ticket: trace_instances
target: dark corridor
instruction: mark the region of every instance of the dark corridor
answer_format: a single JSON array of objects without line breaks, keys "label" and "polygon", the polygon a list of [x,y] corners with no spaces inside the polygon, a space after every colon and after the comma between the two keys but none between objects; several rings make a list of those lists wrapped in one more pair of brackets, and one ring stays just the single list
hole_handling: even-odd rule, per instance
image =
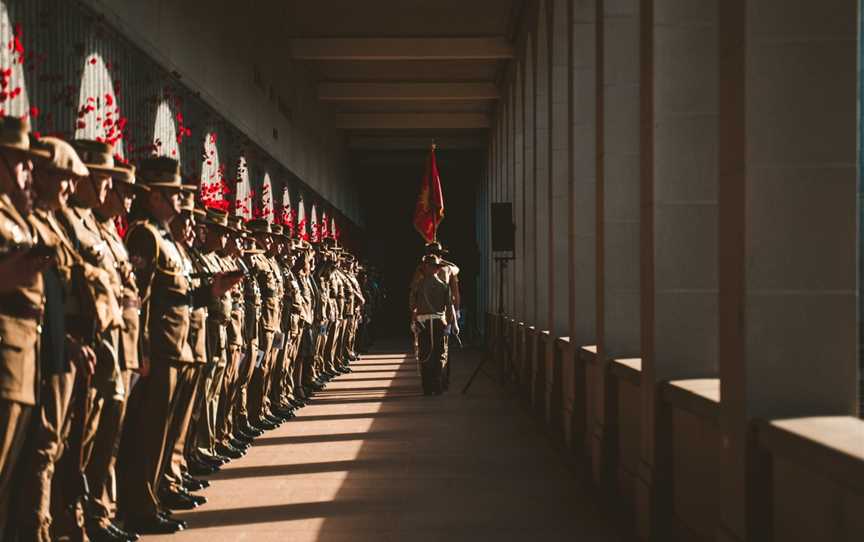
[{"label": "dark corridor", "polygon": [[[378,330],[379,334],[389,336],[408,333],[407,294],[410,278],[423,250],[424,243],[411,224],[415,203],[425,168],[428,151],[423,150],[385,151],[358,151],[351,155],[353,180],[360,187],[362,211],[366,221],[367,239],[364,253],[371,263],[380,269],[388,297],[381,312]],[[466,323],[465,337],[470,338],[476,326],[476,309],[475,293],[480,259],[475,233],[477,198],[483,165],[482,152],[469,150],[450,150],[439,148],[436,153],[444,196],[445,216],[439,230],[439,238],[450,251],[450,259],[461,268],[460,279]]]}]

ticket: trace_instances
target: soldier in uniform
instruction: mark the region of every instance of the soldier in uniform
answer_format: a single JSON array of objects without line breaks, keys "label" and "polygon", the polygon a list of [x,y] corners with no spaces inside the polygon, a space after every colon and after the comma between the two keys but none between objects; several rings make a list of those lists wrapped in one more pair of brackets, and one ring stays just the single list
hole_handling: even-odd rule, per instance
[{"label": "soldier in uniform", "polygon": [[[187,342],[192,352],[192,361],[179,367],[175,394],[164,454],[163,476],[160,483],[159,496],[160,504],[172,510],[184,510],[193,509],[205,503],[206,497],[190,494],[194,490],[202,489],[208,485],[205,481],[192,479],[189,473],[190,468],[187,459],[191,430],[191,422],[197,402],[200,375],[207,362],[207,353],[205,326],[208,315],[207,306],[195,306],[189,310],[189,331],[187,335]],[[195,231],[196,221],[205,214],[195,206],[194,187],[189,186],[182,190],[180,213],[171,220],[170,230],[185,266],[190,271],[190,286],[195,289],[214,277],[201,262],[201,257],[194,246],[196,236]]]},{"label": "soldier in uniform", "polygon": [[194,288],[190,283],[190,274],[169,228],[171,220],[180,212],[182,185],[178,161],[167,157],[155,157],[140,162],[137,180],[149,189],[138,201],[140,212],[127,233],[127,243],[142,301],[142,310],[139,334],[141,374],[145,381],[138,385],[135,391],[141,390],[141,414],[130,429],[136,435],[135,446],[131,446],[119,505],[125,516],[127,529],[142,534],[173,533],[183,528],[183,523],[162,515],[157,495],[173,403],[180,369],[195,360],[188,342],[191,309],[208,305],[212,297],[219,297],[232,286],[235,280],[218,275]]},{"label": "soldier in uniform", "polygon": [[311,275],[314,264],[314,257],[311,245],[304,240],[297,240],[296,244],[299,251],[299,256],[295,262],[294,273],[298,282],[302,308],[300,315],[300,329],[296,347],[296,358],[294,372],[295,394],[294,392],[295,406],[304,405],[311,397],[310,376],[313,369],[312,365],[314,358],[314,342],[312,333],[316,304],[317,292],[314,287]]},{"label": "soldier in uniform", "polygon": [[316,392],[323,388],[326,381],[329,377],[327,373],[328,341],[333,329],[336,325],[338,316],[337,295],[334,289],[335,253],[329,248],[327,243],[320,246],[321,260],[315,271],[315,284],[318,290],[318,305],[313,326],[315,338],[314,371],[312,387]]},{"label": "soldier in uniform", "polygon": [[244,293],[246,283],[250,281],[248,268],[242,259],[245,233],[242,220],[236,216],[228,216],[229,238],[223,256],[231,269],[242,274],[245,279],[231,289],[232,308],[227,328],[228,350],[226,374],[223,383],[217,418],[217,439],[224,444],[229,444],[239,449],[245,448],[255,436],[244,432],[240,425],[235,424],[236,412],[241,375],[241,370],[245,369],[243,359],[247,351],[244,332],[246,303]]},{"label": "soldier in uniform", "polygon": [[256,368],[249,386],[249,415],[256,427],[263,429],[274,429],[282,420],[272,415],[269,409],[269,387],[271,380],[271,372],[278,348],[275,342],[280,331],[281,304],[283,300],[283,286],[281,273],[274,257],[278,252],[278,246],[274,241],[270,223],[264,219],[257,219],[247,222],[247,226],[252,232],[257,245],[266,252],[254,257],[253,273],[258,281],[262,295],[262,316],[258,333],[259,350],[258,357],[255,361]]},{"label": "soldier in uniform", "polygon": [[430,254],[423,257],[420,269],[421,273],[420,278],[413,285],[409,298],[412,322],[417,344],[417,354],[421,372],[424,395],[440,394],[444,389],[444,369],[447,364],[448,344],[445,329],[448,323],[448,308],[452,303],[449,283],[442,280],[439,273],[441,262],[440,257]]},{"label": "soldier in uniform", "polygon": [[59,508],[57,501],[52,502],[52,484],[56,464],[63,452],[69,433],[71,418],[69,414],[77,368],[70,362],[76,361],[82,374],[91,374],[95,364],[95,354],[79,337],[67,332],[67,321],[85,317],[80,311],[84,305],[80,291],[71,287],[74,268],[84,265],[72,242],[57,221],[56,213],[65,207],[78,181],[89,176],[89,172],[70,145],[54,138],[45,138],[36,145],[52,157],[47,160],[38,160],[34,172],[35,207],[29,218],[38,242],[50,248],[54,254],[50,265],[42,273],[45,297],[45,307],[39,351],[40,399],[17,478],[20,489],[18,494],[15,533],[20,540],[52,541],[52,507]]},{"label": "soldier in uniform", "polygon": [[259,349],[259,339],[258,334],[263,308],[263,296],[256,270],[259,257],[264,254],[264,250],[257,247],[254,239],[243,221],[238,216],[235,228],[243,233],[242,240],[243,248],[240,260],[246,273],[243,283],[244,315],[242,334],[245,347],[245,351],[239,367],[235,406],[234,425],[240,429],[241,435],[248,440],[262,434],[263,430],[252,425],[249,414],[249,386],[255,372]]},{"label": "soldier in uniform", "polygon": [[[228,371],[229,356],[228,329],[233,309],[232,293],[228,291],[219,298],[214,298],[208,307],[207,330],[209,361],[202,384],[201,392],[203,403],[197,428],[198,449],[202,454],[236,459],[245,455],[245,446],[240,450],[232,444],[230,438],[217,434],[217,420],[225,376]],[[208,208],[202,221],[205,227],[205,237],[201,246],[202,255],[213,273],[236,273],[236,268],[224,257],[231,233],[227,212],[219,209]]]},{"label": "soldier in uniform", "polygon": [[296,404],[294,377],[294,367],[297,361],[296,356],[296,346],[300,337],[302,313],[304,309],[302,296],[299,283],[294,272],[294,264],[298,254],[294,244],[288,235],[283,233],[279,242],[284,246],[278,259],[283,278],[284,290],[284,297],[282,317],[282,328],[285,338],[284,348],[276,365],[278,373],[274,377],[274,386],[271,390],[271,404],[275,404],[274,411],[284,418],[291,418],[295,416],[293,409],[303,405]]},{"label": "soldier in uniform", "polygon": [[0,121],[0,223],[0,376],[0,479],[0,536],[5,528],[12,487],[11,481],[25,437],[29,418],[36,399],[36,386],[38,381],[37,348],[44,305],[44,289],[41,271],[49,264],[50,255],[41,250],[34,250],[35,240],[32,229],[26,220],[30,213],[30,176],[33,158],[47,158],[51,155],[43,150],[30,150],[29,125],[25,120],[5,116]]},{"label": "soldier in uniform", "polygon": [[[425,254],[437,256],[439,262],[437,272],[440,279],[449,285],[451,294],[451,301],[448,307],[448,326],[446,331],[448,335],[453,335],[457,337],[460,333],[458,321],[461,309],[461,297],[458,276],[460,272],[460,268],[443,257],[449,253],[438,241],[429,243],[425,247]],[[422,261],[412,279],[410,288],[412,292],[422,278]],[[446,365],[444,373],[445,389],[449,388],[450,378],[450,364]]]}]

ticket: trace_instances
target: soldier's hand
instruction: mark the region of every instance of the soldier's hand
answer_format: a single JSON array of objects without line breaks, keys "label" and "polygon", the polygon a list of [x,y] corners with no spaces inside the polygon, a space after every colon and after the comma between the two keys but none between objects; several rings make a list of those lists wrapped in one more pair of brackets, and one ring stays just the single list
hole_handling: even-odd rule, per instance
[{"label": "soldier's hand", "polygon": [[213,297],[220,297],[232,288],[243,279],[243,274],[238,272],[231,272],[227,273],[219,273],[214,276],[211,290]]},{"label": "soldier's hand", "polygon": [[73,338],[69,338],[67,346],[71,358],[77,369],[87,375],[94,375],[97,361],[97,357],[92,348],[84,344]]},{"label": "soldier's hand", "polygon": [[45,256],[42,252],[24,251],[17,251],[9,254],[0,261],[0,293],[8,293],[20,288],[29,286],[33,284],[37,274],[41,272],[51,261],[50,256]]}]

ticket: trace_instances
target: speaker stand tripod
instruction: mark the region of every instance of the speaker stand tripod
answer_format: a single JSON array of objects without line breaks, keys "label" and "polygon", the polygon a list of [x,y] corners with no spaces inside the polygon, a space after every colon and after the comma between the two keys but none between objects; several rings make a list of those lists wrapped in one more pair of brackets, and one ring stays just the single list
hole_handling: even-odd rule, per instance
[{"label": "speaker stand tripod", "polygon": [[[504,273],[507,267],[507,263],[515,258],[513,256],[495,257],[498,264],[498,275],[499,279],[498,296],[498,325],[500,326],[504,313]],[[460,394],[466,394],[478,374],[480,373],[488,358],[495,354],[494,352],[487,352],[483,357],[480,362],[463,388]],[[503,332],[503,325],[500,329],[496,325],[495,335],[497,336]]]}]

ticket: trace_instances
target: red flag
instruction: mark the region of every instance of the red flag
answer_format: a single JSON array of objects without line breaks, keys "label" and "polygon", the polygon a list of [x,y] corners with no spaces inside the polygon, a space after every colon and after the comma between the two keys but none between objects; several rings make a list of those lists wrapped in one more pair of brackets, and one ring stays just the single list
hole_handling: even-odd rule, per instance
[{"label": "red flag", "polygon": [[443,195],[435,157],[435,146],[433,145],[430,150],[426,170],[416,204],[413,222],[415,228],[428,244],[437,239],[437,228],[444,216],[444,208]]}]

